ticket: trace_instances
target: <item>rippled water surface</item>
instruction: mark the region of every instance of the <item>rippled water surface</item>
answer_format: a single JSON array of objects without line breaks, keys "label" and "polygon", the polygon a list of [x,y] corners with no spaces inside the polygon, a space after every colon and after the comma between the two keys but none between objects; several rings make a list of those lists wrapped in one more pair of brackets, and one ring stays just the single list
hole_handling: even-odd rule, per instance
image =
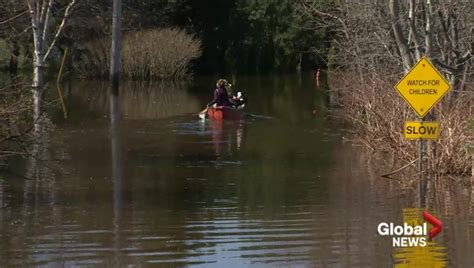
[{"label": "rippled water surface", "polygon": [[111,126],[110,103],[106,84],[97,82],[72,82],[64,86],[70,118],[62,119],[62,112],[51,109],[47,115],[51,131],[45,132],[36,148],[36,157],[16,161],[0,182],[0,266],[47,265],[64,266],[87,265],[108,266],[189,265],[226,267],[247,266],[372,267],[474,267],[474,203],[471,188],[465,185],[456,185],[429,196],[429,210],[442,218],[445,228],[443,232],[425,249],[393,249],[390,238],[377,236],[377,224],[383,221],[401,223],[411,216],[406,212],[417,205],[416,188],[394,180],[382,179],[379,175],[394,168],[384,156],[377,156],[345,141],[341,125],[327,114],[329,99],[322,89],[315,89],[311,75],[298,76],[234,77],[236,87],[245,91],[250,99],[244,120],[231,122],[202,121],[196,115],[210,99],[214,78],[198,78],[191,84],[126,82],[122,84],[119,106],[122,114],[120,122]]}]

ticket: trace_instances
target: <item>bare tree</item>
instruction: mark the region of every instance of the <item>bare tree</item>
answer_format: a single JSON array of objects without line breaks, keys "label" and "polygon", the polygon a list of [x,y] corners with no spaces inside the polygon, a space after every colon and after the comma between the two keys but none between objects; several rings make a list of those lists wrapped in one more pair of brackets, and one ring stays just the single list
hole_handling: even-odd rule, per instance
[{"label": "bare tree", "polygon": [[[31,22],[33,37],[34,48],[33,59],[33,76],[32,83],[34,107],[34,117],[35,121],[39,119],[41,108],[42,95],[44,84],[44,72],[45,64],[53,49],[59,37],[63,31],[73,8],[76,4],[76,0],[70,0],[70,1],[65,8],[61,21],[54,32],[51,30],[52,26],[53,16],[52,8],[55,3],[55,0],[27,0],[28,9],[31,17]],[[53,34],[51,38],[49,37]]]},{"label": "bare tree", "polygon": [[428,56],[448,78],[455,90],[463,90],[467,79],[472,73],[472,57],[474,49],[474,1],[392,0],[387,1],[377,0],[332,0],[328,1],[310,0],[299,0],[300,13],[313,21],[316,27],[323,27],[332,33],[333,43],[336,54],[337,65],[355,69],[363,73],[388,71],[398,75],[397,68],[407,72],[421,56]]},{"label": "bare tree", "polygon": [[450,82],[453,89],[446,99],[434,109],[438,120],[446,131],[442,132],[442,137],[425,152],[427,165],[431,171],[446,174],[465,174],[470,172],[469,158],[463,146],[474,142],[474,138],[468,127],[468,118],[472,118],[472,104],[474,100],[473,69],[474,37],[474,1],[394,0],[298,0],[300,14],[312,21],[314,27],[330,32],[332,53],[329,58],[332,67],[330,79],[333,98],[339,106],[340,115],[353,125],[354,137],[374,150],[391,152],[399,159],[403,159],[412,165],[414,157],[417,153],[416,146],[403,138],[401,127],[404,121],[413,120],[414,116],[402,99],[397,96],[393,86],[422,56],[427,56]]},{"label": "bare tree", "polygon": [[[406,61],[416,62],[422,54],[433,60],[436,65],[447,75],[455,91],[463,90],[467,76],[472,64],[472,56],[474,47],[473,30],[474,24],[472,20],[472,15],[474,11],[474,3],[471,1],[437,1],[427,0],[421,1],[409,0],[408,7],[408,17],[397,7],[406,2],[401,0],[390,0],[390,7],[394,32],[397,37],[397,44],[401,57]],[[404,29],[395,30],[397,24],[404,24]],[[411,66],[404,66],[406,73]]]}]

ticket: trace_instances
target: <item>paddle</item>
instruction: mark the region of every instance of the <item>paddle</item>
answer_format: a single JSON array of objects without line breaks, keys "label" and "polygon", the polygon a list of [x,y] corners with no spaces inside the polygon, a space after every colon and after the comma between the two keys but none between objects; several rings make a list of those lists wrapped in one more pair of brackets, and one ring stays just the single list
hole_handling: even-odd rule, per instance
[{"label": "paddle", "polygon": [[202,119],[205,119],[207,111],[208,111],[209,107],[207,107],[199,113],[199,117]]}]

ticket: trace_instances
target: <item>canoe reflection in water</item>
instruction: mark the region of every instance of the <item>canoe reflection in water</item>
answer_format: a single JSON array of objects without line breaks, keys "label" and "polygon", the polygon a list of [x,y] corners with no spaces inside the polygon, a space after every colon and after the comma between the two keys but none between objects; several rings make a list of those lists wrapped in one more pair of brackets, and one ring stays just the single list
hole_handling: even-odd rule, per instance
[{"label": "canoe reflection in water", "polygon": [[215,156],[217,157],[217,160],[221,160],[227,156],[234,156],[242,149],[244,138],[245,131],[244,130],[244,120],[242,119],[240,120],[202,120],[201,123],[202,130],[206,132],[211,133],[211,140],[213,147]]}]

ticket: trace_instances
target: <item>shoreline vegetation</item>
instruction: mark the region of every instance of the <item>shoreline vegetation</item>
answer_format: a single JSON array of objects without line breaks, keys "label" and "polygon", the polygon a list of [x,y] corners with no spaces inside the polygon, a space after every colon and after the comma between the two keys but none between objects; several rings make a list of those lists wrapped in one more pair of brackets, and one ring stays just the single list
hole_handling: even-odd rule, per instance
[{"label": "shoreline vegetation", "polygon": [[[362,144],[373,152],[388,152],[403,163],[408,164],[416,170],[416,166],[418,154],[418,142],[405,139],[403,135],[403,125],[405,121],[415,121],[419,120],[407,103],[397,94],[393,87],[397,80],[397,75],[388,75],[383,78],[375,77],[363,81],[355,80],[353,74],[336,72],[329,75],[329,82],[331,89],[336,96],[336,116],[350,125],[349,131],[352,135],[353,141]],[[468,145],[474,143],[474,136],[470,127],[468,118],[472,118],[472,108],[474,104],[473,98],[470,92],[462,92],[455,98],[444,98],[432,111],[441,127],[441,134],[438,140],[428,142],[428,147],[425,151],[423,165],[426,173],[443,176],[468,177],[472,175],[472,156],[468,151]]]},{"label": "shoreline vegetation", "polygon": [[[403,136],[403,125],[405,121],[419,121],[414,112],[396,92],[394,86],[422,56],[429,58],[448,81],[452,89],[424,120],[431,121],[440,121],[441,135],[438,141],[428,142],[424,154],[425,173],[447,177],[472,177],[472,156],[468,152],[468,146],[474,142],[474,137],[469,128],[469,120],[473,118],[474,94],[473,45],[474,32],[471,30],[474,25],[472,14],[474,10],[474,2],[458,3],[446,3],[403,0],[391,0],[386,3],[351,1],[326,5],[313,1],[305,2],[302,13],[316,25],[325,25],[333,30],[336,44],[329,58],[329,84],[335,99],[337,116],[349,124],[353,139],[375,152],[388,152],[401,162],[401,166],[412,167],[416,173],[418,150],[417,142],[405,140]],[[403,168],[390,175],[397,176],[409,170]]]}]

